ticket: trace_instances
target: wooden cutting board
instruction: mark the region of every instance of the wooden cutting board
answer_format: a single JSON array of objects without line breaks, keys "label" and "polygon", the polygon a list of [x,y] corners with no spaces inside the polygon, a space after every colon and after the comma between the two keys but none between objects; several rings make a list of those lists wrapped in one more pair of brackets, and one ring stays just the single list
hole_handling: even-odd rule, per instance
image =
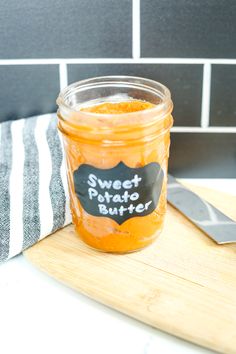
[{"label": "wooden cutting board", "polygon": [[[125,255],[117,255],[107,254],[95,251],[86,246],[75,234],[71,225],[55,233],[24,252],[28,260],[56,279],[96,300],[150,325],[180,337],[223,353],[236,353],[236,244],[218,246],[176,210],[169,205],[164,231],[157,241],[151,246],[142,251]],[[236,197],[214,191],[192,186],[191,189],[213,204],[226,214],[236,220]]]}]

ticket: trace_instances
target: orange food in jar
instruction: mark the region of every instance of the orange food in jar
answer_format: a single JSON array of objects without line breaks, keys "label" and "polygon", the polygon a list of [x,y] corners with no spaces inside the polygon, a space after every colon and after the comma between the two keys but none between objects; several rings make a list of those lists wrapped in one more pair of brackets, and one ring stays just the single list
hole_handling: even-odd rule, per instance
[{"label": "orange food in jar", "polygon": [[[58,100],[59,108],[58,114],[59,120],[58,126],[63,135],[68,169],[68,178],[72,217],[78,236],[87,244],[96,249],[108,252],[121,253],[139,250],[153,242],[162,230],[166,208],[167,166],[168,162],[170,139],[169,131],[173,120],[171,115],[172,105],[168,89],[157,83],[167,96],[168,100],[160,94],[151,101],[126,96],[124,100],[112,96],[94,97],[80,102],[72,107],[68,104],[63,106],[60,96]],[[137,92],[137,86],[133,89]],[[149,96],[145,93],[144,98]],[[119,94],[119,84],[117,89]],[[87,96],[91,98],[91,93]]]}]

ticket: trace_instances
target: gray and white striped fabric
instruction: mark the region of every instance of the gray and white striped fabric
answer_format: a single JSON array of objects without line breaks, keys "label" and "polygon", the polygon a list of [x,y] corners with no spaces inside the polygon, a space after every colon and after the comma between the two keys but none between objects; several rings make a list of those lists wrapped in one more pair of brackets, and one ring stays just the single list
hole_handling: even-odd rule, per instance
[{"label": "gray and white striped fabric", "polygon": [[57,119],[55,113],[13,121],[4,122],[0,124],[0,263],[18,254],[22,251],[53,232],[71,222],[71,217],[69,207],[69,199],[64,155],[61,138],[57,131]]}]

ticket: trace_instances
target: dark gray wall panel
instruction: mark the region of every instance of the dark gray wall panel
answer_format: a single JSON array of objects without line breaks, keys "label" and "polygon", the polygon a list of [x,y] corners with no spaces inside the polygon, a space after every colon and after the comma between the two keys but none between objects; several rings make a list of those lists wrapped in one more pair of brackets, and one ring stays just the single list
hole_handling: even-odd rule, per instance
[{"label": "dark gray wall panel", "polygon": [[180,177],[207,178],[236,178],[236,135],[228,133],[227,134],[219,133],[216,134],[212,133],[172,133],[170,160],[170,172],[176,176]]},{"label": "dark gray wall panel", "polygon": [[11,120],[34,115],[56,111],[55,100],[59,91],[59,80],[58,65],[38,65],[24,66],[18,65],[20,66],[0,66],[0,80],[1,84],[0,101],[0,121]]},{"label": "dark gray wall panel", "polygon": [[68,65],[68,78],[70,83],[87,78],[92,77],[106,75],[131,75],[144,77],[159,81],[166,85],[171,91],[174,103],[174,114],[175,124],[179,126],[195,126],[200,125],[201,103],[202,81],[202,65],[171,65],[127,64],[118,65],[114,64],[107,65],[107,64],[88,65]]},{"label": "dark gray wall panel", "polygon": [[59,0],[50,1],[46,0],[10,0],[12,1],[1,0],[0,21],[0,31],[1,35],[0,48],[0,58],[36,58],[81,57],[126,57],[131,56],[132,14],[132,0],[95,0],[91,1],[83,0],[69,0],[65,1]]},{"label": "dark gray wall panel", "polygon": [[141,0],[141,50],[142,56],[147,57],[201,57],[236,58],[236,47],[235,45],[236,31],[235,21],[236,17],[236,4],[235,0],[180,0],[176,1],[170,0]]},{"label": "dark gray wall panel", "polygon": [[216,126],[236,126],[236,98],[235,94],[236,90],[236,65],[212,65],[212,74],[211,97],[211,105],[210,120],[210,124]]}]

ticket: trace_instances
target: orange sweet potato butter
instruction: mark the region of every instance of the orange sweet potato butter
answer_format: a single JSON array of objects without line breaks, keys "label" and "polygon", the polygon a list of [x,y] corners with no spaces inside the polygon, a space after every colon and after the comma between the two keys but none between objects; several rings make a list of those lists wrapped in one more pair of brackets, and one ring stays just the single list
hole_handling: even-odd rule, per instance
[{"label": "orange sweet potato butter", "polygon": [[[105,152],[103,147],[95,146],[91,140],[85,143],[67,140],[66,146],[69,166],[71,171],[69,175],[70,181],[71,204],[73,219],[78,235],[89,245],[97,249],[110,252],[124,252],[141,249],[151,243],[162,230],[164,215],[166,211],[166,184],[163,183],[161,195],[156,209],[149,215],[130,218],[120,225],[115,221],[108,217],[94,216],[86,212],[83,208],[73,189],[73,183],[72,172],[78,169],[79,165],[85,163],[103,169],[113,168],[121,161],[127,166],[132,168],[144,166],[152,162],[159,162],[165,170],[167,166],[167,152],[169,145],[169,135],[163,135],[148,144],[142,144],[141,139],[139,145],[136,144],[129,146],[129,152],[126,146],[114,147]],[[154,105],[148,102],[138,101],[128,101],[130,102],[110,103],[105,103],[98,105],[81,109],[81,111],[93,113],[112,114],[121,114],[140,111],[154,107]],[[112,139],[112,132],[109,138]],[[143,130],[141,126],[138,130]]]},{"label": "orange sweet potato butter", "polygon": [[171,112],[173,107],[169,91],[165,86],[147,79],[116,77],[106,77],[90,79],[73,84],[64,90],[57,101],[59,105],[58,116],[58,127],[62,134],[66,155],[68,171],[68,180],[72,217],[78,237],[82,239],[85,243],[95,249],[107,252],[118,253],[132,252],[143,248],[153,242],[162,231],[166,210],[167,170],[170,140],[170,128],[173,122]]}]

